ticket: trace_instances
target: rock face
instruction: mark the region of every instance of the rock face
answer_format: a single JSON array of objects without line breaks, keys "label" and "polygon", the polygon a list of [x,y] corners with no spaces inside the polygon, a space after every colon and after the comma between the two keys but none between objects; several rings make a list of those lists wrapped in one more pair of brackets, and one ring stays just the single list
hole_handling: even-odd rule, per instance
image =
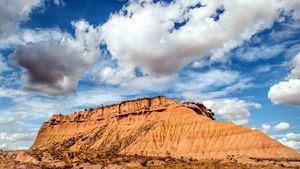
[{"label": "rock face", "polygon": [[73,113],[69,115],[55,115],[47,122],[43,124],[31,149],[68,152],[72,157],[72,152],[95,150],[105,153],[112,153],[126,155],[169,156],[178,158],[183,157],[200,159],[207,158],[225,158],[229,155],[254,157],[261,158],[282,158],[299,157],[299,154],[295,151],[274,140],[258,130],[253,130],[243,126],[238,126],[230,122],[221,122],[214,120],[212,112],[203,105],[198,103],[187,102],[183,103],[176,100],[166,98],[162,96],[151,98],[146,98],[124,102],[107,106],[103,106],[80,112]]}]

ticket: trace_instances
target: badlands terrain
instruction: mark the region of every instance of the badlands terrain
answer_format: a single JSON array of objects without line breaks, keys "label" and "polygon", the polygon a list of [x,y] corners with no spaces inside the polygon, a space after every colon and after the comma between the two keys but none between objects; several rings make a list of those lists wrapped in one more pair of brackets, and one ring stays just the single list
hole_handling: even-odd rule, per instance
[{"label": "badlands terrain", "polygon": [[50,120],[44,123],[40,129],[34,143],[30,149],[21,151],[0,151],[0,168],[300,168],[300,154],[294,150],[287,147],[258,130],[253,130],[244,126],[238,126],[231,122],[215,121],[213,112],[200,103],[182,102],[164,97],[159,95],[158,97],[148,98],[126,101],[116,104],[87,109],[67,115],[58,114],[53,116]]}]

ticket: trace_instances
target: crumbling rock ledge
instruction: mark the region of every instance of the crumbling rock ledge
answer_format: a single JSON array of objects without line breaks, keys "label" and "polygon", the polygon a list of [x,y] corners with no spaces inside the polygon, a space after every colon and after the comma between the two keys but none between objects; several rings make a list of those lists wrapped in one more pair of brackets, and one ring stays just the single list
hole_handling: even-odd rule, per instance
[{"label": "crumbling rock ledge", "polygon": [[150,98],[143,98],[135,100],[124,101],[118,104],[114,104],[105,106],[101,106],[96,108],[85,109],[84,111],[76,112],[69,115],[65,115],[59,114],[53,115],[51,119],[45,124],[55,125],[60,124],[66,122],[77,122],[94,121],[98,121],[110,118],[119,118],[126,117],[130,115],[138,115],[145,114],[153,112],[161,112],[165,110],[170,107],[179,107],[181,106],[193,109],[197,113],[208,117],[212,119],[214,115],[212,111],[206,108],[203,104],[199,103],[188,102],[182,103],[176,100],[170,99],[165,98],[167,97],[161,96]]}]

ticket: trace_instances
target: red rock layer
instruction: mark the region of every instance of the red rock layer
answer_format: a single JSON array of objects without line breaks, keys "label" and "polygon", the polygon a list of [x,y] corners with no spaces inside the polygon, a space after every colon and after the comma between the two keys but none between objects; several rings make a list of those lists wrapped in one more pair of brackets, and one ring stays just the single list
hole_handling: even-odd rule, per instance
[{"label": "red rock layer", "polygon": [[137,154],[139,155],[185,157],[191,157],[199,159],[206,158],[224,158],[228,155],[258,157],[267,158],[300,157],[297,152],[284,146],[258,130],[253,130],[243,126],[238,126],[229,122],[219,122],[214,120],[212,112],[201,104],[193,103],[183,103],[160,96],[161,97],[147,98],[130,101],[126,101],[121,103],[66,115],[55,115],[47,122],[45,122],[39,132],[32,149],[52,149],[68,151],[76,151],[94,149],[108,153],[115,153],[131,155]]}]

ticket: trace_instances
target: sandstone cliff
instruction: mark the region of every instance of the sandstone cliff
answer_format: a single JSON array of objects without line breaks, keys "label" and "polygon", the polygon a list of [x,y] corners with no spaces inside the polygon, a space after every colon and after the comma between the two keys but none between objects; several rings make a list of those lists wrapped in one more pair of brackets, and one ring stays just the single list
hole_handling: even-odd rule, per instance
[{"label": "sandstone cliff", "polygon": [[68,152],[89,151],[96,150],[105,153],[111,153],[127,155],[166,156],[171,156],[176,158],[185,157],[192,157],[197,159],[210,158],[225,158],[229,155],[254,157],[261,158],[272,158],[299,157],[299,154],[295,151],[274,140],[258,130],[253,130],[243,126],[238,126],[230,122],[219,122],[214,120],[212,112],[203,105],[198,103],[187,102],[183,103],[175,100],[159,96],[160,97],[138,99],[138,100],[127,101],[107,106],[103,106],[67,115],[55,115],[47,122],[43,124],[31,149]]}]

